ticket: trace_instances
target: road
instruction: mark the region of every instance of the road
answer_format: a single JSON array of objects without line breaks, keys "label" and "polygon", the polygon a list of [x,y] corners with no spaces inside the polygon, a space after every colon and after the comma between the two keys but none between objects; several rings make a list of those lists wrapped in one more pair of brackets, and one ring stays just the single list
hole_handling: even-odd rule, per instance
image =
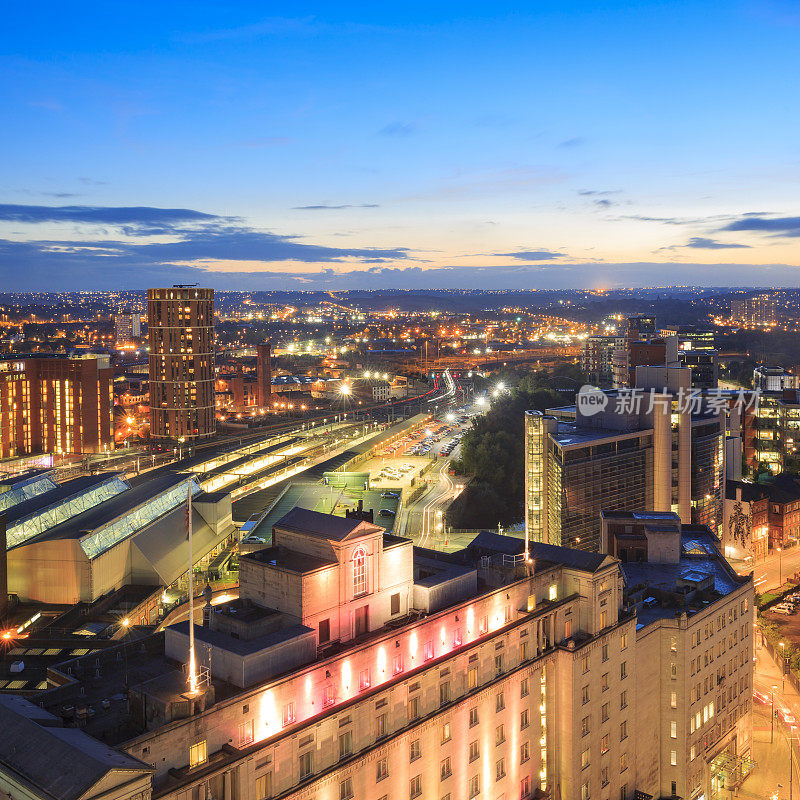
[{"label": "road", "polygon": [[443,539],[442,529],[444,512],[461,490],[449,474],[450,459],[440,459],[428,476],[431,483],[431,488],[416,501],[401,510],[395,530],[398,535],[410,538],[418,545],[432,547],[437,542]]},{"label": "road", "polygon": [[746,574],[753,570],[756,593],[760,593],[776,588],[800,570],[800,546],[784,551],[771,554],[766,557],[755,562],[733,562],[735,569],[741,574]]},{"label": "road", "polygon": [[[766,649],[760,645],[760,633],[756,631],[756,658],[754,680],[754,732],[753,757],[757,764],[755,771],[745,782],[738,796],[742,798],[770,798],[774,796],[782,799],[789,797],[789,750],[787,746],[787,737],[797,737],[800,733],[798,727],[791,731],[779,717],[772,719],[773,702],[776,711],[790,712],[800,721],[800,697],[790,683],[783,681],[780,671]],[[795,749],[793,783],[796,795],[800,798],[800,765]]]}]

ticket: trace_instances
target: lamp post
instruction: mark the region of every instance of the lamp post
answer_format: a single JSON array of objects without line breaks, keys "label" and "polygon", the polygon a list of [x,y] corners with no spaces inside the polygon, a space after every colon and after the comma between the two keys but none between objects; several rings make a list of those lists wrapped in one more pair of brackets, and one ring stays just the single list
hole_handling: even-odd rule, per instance
[{"label": "lamp post", "polygon": [[778,587],[782,586],[782,548],[777,546],[777,550],[779,557],[779,582]]},{"label": "lamp post", "polygon": [[786,691],[785,690],[785,681],[786,667],[785,644],[782,640],[779,644],[781,654],[782,664],[782,692]]},{"label": "lamp post", "polygon": [[771,724],[770,743],[773,743],[774,739],[774,720],[775,716],[774,703],[774,693],[777,688],[774,684],[771,691]]}]

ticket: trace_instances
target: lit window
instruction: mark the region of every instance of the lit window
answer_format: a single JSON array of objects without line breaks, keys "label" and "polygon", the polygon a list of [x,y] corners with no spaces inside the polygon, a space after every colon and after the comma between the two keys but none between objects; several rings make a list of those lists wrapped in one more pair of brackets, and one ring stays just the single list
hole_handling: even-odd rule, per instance
[{"label": "lit window", "polygon": [[207,760],[207,745],[206,740],[198,742],[190,747],[189,762],[190,769],[206,762]]},{"label": "lit window", "polygon": [[366,593],[367,589],[366,562],[366,553],[364,549],[360,547],[355,550],[353,557],[353,578],[354,596],[362,595]]}]

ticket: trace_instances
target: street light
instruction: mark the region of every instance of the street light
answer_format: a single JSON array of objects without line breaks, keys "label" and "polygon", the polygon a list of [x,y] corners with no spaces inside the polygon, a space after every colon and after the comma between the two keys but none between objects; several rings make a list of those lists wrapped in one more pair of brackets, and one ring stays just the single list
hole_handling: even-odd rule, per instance
[{"label": "street light", "polygon": [[774,720],[775,716],[774,705],[774,693],[778,686],[773,684],[771,692],[771,728],[770,743],[773,743],[774,731]]},{"label": "street light", "polygon": [[780,640],[779,645],[781,653],[782,663],[782,691],[785,691],[785,678],[787,663],[787,658],[785,654],[785,643]]},{"label": "street light", "polygon": [[782,585],[782,548],[777,546],[777,551],[779,555],[779,589]]}]

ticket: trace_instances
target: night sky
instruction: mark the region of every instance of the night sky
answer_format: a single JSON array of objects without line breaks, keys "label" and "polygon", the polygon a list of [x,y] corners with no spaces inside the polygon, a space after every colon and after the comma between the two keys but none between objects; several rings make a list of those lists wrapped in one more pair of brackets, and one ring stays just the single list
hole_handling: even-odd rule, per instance
[{"label": "night sky", "polygon": [[800,285],[800,5],[789,0],[712,2],[257,3],[147,2],[132,3],[6,4],[0,34],[0,290],[114,289],[196,281],[217,288],[528,288],[657,285]]}]

